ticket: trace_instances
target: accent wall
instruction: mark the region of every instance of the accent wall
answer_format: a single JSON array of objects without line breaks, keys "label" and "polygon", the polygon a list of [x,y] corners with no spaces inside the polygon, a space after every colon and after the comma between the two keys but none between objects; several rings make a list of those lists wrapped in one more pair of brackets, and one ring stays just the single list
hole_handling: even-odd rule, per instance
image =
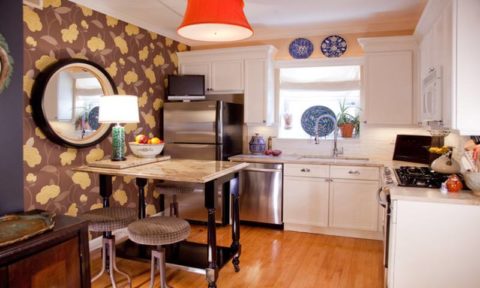
[{"label": "accent wall", "polygon": [[[37,75],[49,65],[61,59],[70,58],[88,59],[104,67],[113,78],[119,93],[139,96],[140,116],[140,123],[125,125],[126,141],[133,141],[135,132],[142,128],[142,133],[152,136],[162,136],[162,112],[166,74],[177,74],[177,60],[175,52],[190,49],[185,45],[138,27],[65,0],[44,0],[44,8],[39,10],[23,5],[24,53],[24,67],[23,71],[24,89],[23,133],[24,205],[26,210],[37,208],[75,216],[83,212],[102,206],[97,175],[74,171],[73,168],[89,162],[108,157],[111,152],[111,136],[93,147],[78,149],[65,148],[49,141],[33,121],[30,106],[31,89]],[[136,207],[138,199],[135,179],[128,177],[114,177],[112,198],[110,202],[112,206]],[[151,180],[146,188],[147,214],[151,215],[158,211],[158,193]]]}]

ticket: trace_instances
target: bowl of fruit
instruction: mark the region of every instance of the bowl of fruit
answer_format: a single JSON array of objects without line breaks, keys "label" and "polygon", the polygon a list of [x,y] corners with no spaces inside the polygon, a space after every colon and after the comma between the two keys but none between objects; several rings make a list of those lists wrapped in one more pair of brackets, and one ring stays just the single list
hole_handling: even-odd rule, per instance
[{"label": "bowl of fruit", "polygon": [[136,157],[145,158],[153,158],[157,156],[157,155],[161,153],[164,147],[164,143],[159,137],[154,137],[150,138],[142,134],[140,134],[135,137],[135,142],[129,142],[129,146],[131,151]]}]

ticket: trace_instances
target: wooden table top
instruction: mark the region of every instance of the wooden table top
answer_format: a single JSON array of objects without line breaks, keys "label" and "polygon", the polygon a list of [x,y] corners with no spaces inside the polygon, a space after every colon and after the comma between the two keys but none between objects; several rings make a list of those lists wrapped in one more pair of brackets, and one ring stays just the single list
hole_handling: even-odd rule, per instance
[{"label": "wooden table top", "polygon": [[131,177],[182,182],[199,183],[204,183],[241,170],[250,164],[245,163],[222,161],[202,160],[180,159],[172,159],[170,160],[162,161],[123,169],[96,167],[85,165],[72,169],[78,171],[116,176],[131,176]]}]

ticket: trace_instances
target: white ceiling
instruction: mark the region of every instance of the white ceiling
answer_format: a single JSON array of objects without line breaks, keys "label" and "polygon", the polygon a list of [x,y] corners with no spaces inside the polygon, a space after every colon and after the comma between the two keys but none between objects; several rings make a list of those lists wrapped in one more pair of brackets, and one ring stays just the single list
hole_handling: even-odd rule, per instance
[{"label": "white ceiling", "polygon": [[[375,32],[413,30],[421,12],[427,0],[244,0],[246,16],[254,30],[254,36],[245,41],[275,39],[331,34]],[[182,20],[187,0],[143,0],[139,1],[123,0],[69,0],[144,28],[192,46],[211,44],[204,42],[192,41],[181,37],[176,34],[176,29]]]}]

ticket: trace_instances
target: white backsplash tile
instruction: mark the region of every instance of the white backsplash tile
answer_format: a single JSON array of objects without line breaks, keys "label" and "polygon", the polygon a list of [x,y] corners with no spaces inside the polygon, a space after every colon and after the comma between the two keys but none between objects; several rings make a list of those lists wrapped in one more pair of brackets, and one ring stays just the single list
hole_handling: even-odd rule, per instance
[{"label": "white backsplash tile", "polygon": [[[343,139],[338,139],[338,147],[344,149],[344,155],[359,157],[367,157],[373,160],[387,161],[392,159],[397,134],[424,135],[431,135],[423,128],[380,127],[361,126],[361,134],[359,138]],[[298,154],[303,155],[308,154],[331,155],[333,148],[333,140],[320,140],[320,144],[314,144],[314,139],[283,139],[273,138],[273,148],[282,150],[284,154]],[[266,142],[269,136],[276,137],[276,127],[255,126],[257,127],[246,127],[244,153],[248,153],[248,143],[251,137],[257,132],[264,137]],[[463,145],[469,137],[461,136],[455,133],[452,133],[445,138],[445,145],[454,147],[454,158],[459,159],[463,152]]]}]

